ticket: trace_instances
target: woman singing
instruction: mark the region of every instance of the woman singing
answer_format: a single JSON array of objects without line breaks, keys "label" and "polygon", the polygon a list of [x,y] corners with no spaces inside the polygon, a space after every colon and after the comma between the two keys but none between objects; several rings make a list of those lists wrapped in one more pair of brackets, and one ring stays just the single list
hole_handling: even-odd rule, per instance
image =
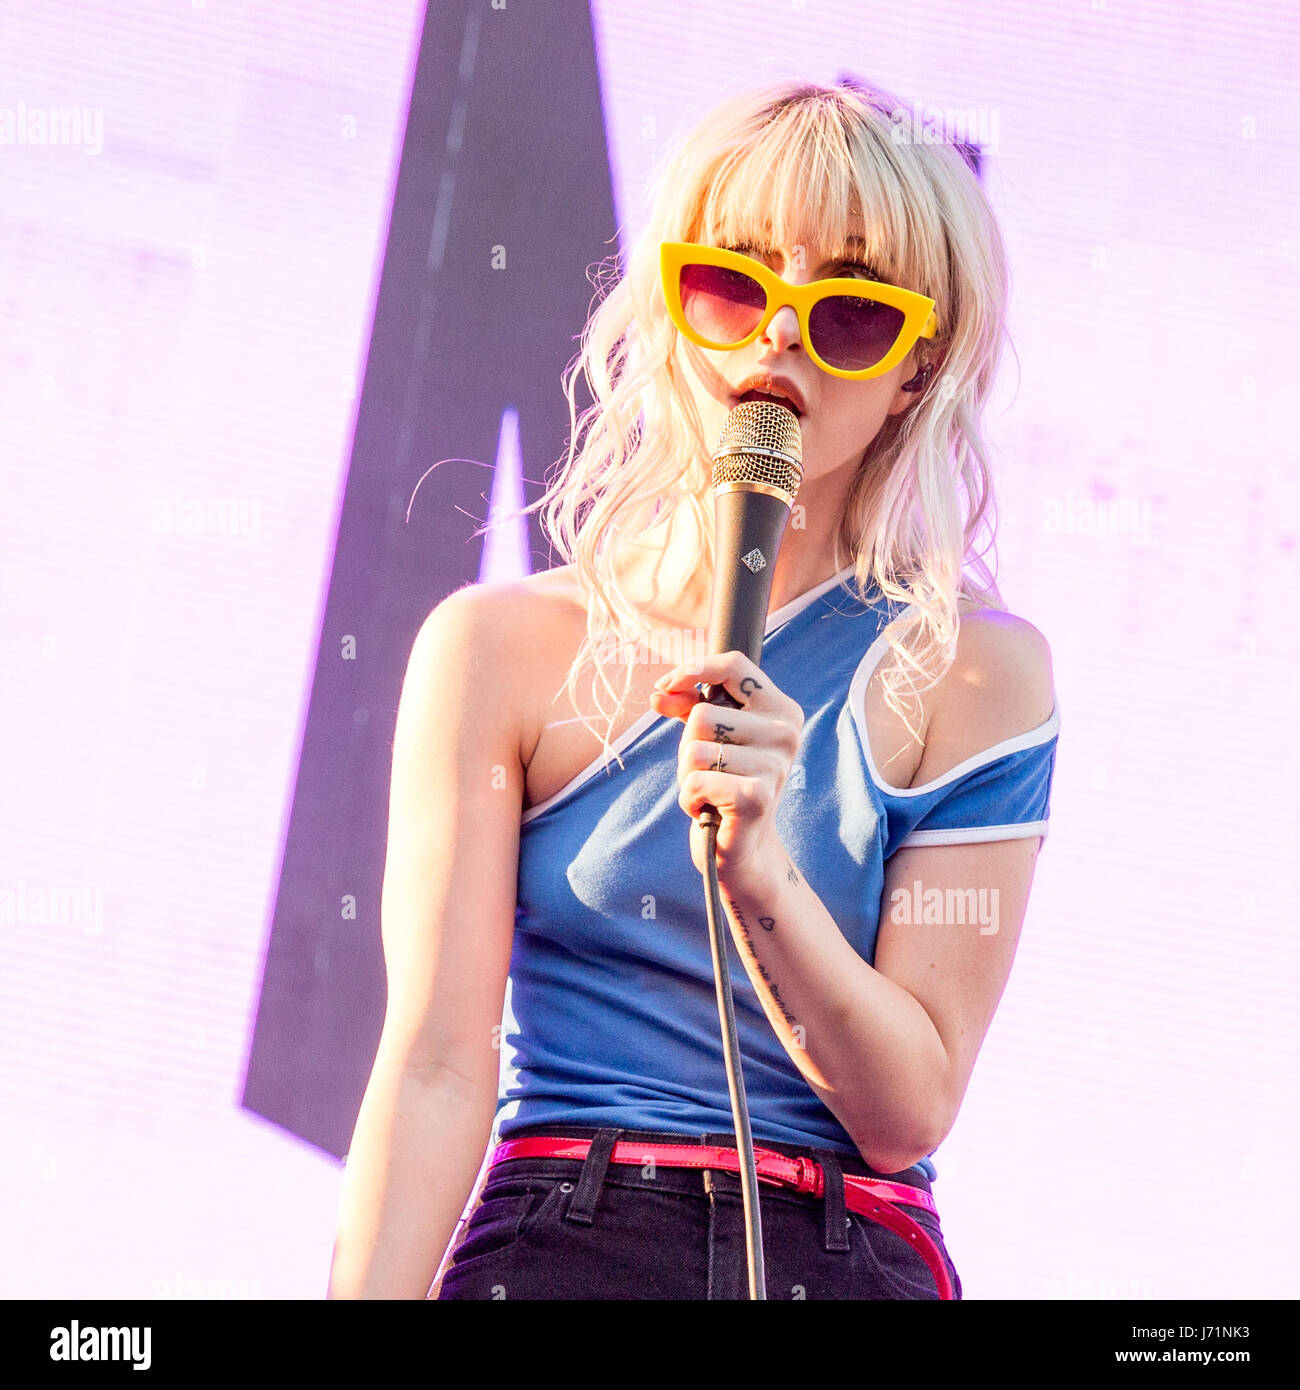
[{"label": "woman singing", "polygon": [[[784,82],[725,100],[701,123],[662,172],[645,232],[591,318],[566,383],[571,405],[580,367],[594,396],[543,504],[548,533],[569,563],[515,583],[470,585],[439,603],[414,641],[395,736],[382,928],[389,988],[385,1025],[346,1166],[330,1297],[426,1297],[449,1245],[439,1299],[742,1299],[748,1296],[743,1208],[704,906],[702,807],[718,808],[717,863],[759,1185],[768,1298],[932,1299],[962,1296],[932,1195],[933,1153],[952,1128],[1010,969],[1047,818],[1058,725],[1048,644],[1032,625],[1006,612],[978,542],[992,496],[981,422],[1004,338],[1007,280],[1001,236],[977,179],[953,147],[902,140],[885,101],[856,89]],[[775,566],[761,664],[738,653],[705,654],[714,565],[711,456],[730,411],[751,398],[780,400],[798,416],[804,475]],[[472,1215],[456,1232],[495,1126],[498,1143]],[[739,709],[702,702],[705,684],[724,684]],[[501,1026],[508,975],[514,1022]],[[498,1083],[502,1043],[514,1071]]]}]

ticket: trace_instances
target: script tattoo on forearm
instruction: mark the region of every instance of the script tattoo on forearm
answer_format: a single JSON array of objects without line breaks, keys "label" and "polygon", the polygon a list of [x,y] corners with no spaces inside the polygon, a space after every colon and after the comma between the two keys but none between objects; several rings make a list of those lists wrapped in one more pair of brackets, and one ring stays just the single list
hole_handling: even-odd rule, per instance
[{"label": "script tattoo on forearm", "polygon": [[[741,929],[741,934],[760,975],[772,999],[785,1021],[792,1027],[796,1027],[796,1020],[790,1012],[781,996],[778,986],[762,963],[754,954],[753,945],[748,923],[741,909],[731,902],[731,911]],[[762,930],[771,931],[775,927],[774,919],[767,917],[757,919]]]},{"label": "script tattoo on forearm", "polygon": [[792,884],[797,885],[801,883],[802,879],[797,869],[791,860],[787,860],[786,876],[788,881]]}]

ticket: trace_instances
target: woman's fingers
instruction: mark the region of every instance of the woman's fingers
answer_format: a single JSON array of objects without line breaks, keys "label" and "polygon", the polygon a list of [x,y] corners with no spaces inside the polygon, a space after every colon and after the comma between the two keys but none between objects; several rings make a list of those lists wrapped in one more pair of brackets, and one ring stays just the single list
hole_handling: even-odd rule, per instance
[{"label": "woman's fingers", "polygon": [[779,690],[769,676],[744,654],[738,651],[708,655],[697,661],[680,664],[656,682],[656,690],[665,692],[673,701],[671,707],[655,703],[660,712],[678,714],[683,707],[677,703],[679,697],[686,696],[686,709],[700,700],[696,685],[722,686],[738,703],[739,709],[781,716],[799,731],[803,723],[803,711],[799,704]]},{"label": "woman's fingers", "polygon": [[649,697],[651,705],[657,713],[668,718],[685,718],[701,698],[693,689],[688,692],[668,692],[660,690],[653,690]]},{"label": "woman's fingers", "polygon": [[657,682],[656,686],[671,693],[700,684],[724,686],[741,707],[768,705],[772,697],[764,693],[770,690],[779,695],[769,678],[743,653],[733,651],[706,656],[698,661],[680,664]]},{"label": "woman's fingers", "polygon": [[[783,692],[744,654],[734,650],[680,665],[660,678],[648,699],[661,716],[681,718],[685,724],[678,751],[679,806],[695,821],[705,804],[717,807],[722,822],[717,833],[717,868],[721,877],[725,866],[738,865],[776,834],[772,827],[773,814],[801,742],[804,714],[802,707]],[[703,699],[700,686],[725,689],[737,703],[715,704]],[[692,859],[703,873],[703,841],[693,826],[691,837]]]},{"label": "woman's fingers", "polygon": [[684,723],[682,746],[684,751],[694,739],[713,745],[715,760],[718,745],[751,745],[769,748],[793,758],[797,754],[800,740],[799,730],[785,717],[705,703],[695,695],[666,695],[656,692],[651,697],[655,710],[663,716],[681,718]]},{"label": "woman's fingers", "polygon": [[777,713],[761,713],[753,710],[737,709],[700,702],[686,715],[683,741],[702,740],[714,744],[752,745],[769,750],[789,761],[797,754],[800,742],[801,710],[799,727],[787,717],[783,709]]},{"label": "woman's fingers", "polygon": [[679,750],[678,767],[679,782],[685,779],[692,771],[717,772],[743,777],[774,776],[780,771],[780,758],[773,750],[759,746],[749,746],[741,743],[715,742],[703,739],[684,740]]},{"label": "woman's fingers", "polygon": [[765,813],[769,804],[767,785],[762,779],[714,774],[706,770],[699,769],[688,774],[680,784],[678,802],[681,809],[692,819],[697,819],[705,805],[711,805],[723,813],[730,812],[749,818],[755,818]]}]

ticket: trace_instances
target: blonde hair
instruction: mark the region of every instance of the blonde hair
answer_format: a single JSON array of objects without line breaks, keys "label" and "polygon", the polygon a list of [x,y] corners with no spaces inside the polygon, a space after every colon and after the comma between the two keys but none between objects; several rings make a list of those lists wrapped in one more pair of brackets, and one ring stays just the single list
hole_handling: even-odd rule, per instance
[{"label": "blonde hair", "polygon": [[[889,419],[863,453],[835,541],[837,571],[853,563],[857,596],[866,601],[873,583],[887,599],[918,606],[912,618],[896,617],[884,630],[895,659],[882,674],[886,701],[912,729],[899,692],[917,695],[941,680],[955,655],[959,597],[1002,607],[992,572],[983,561],[994,540],[989,453],[980,431],[980,415],[994,382],[1005,331],[1007,272],[1002,237],[981,184],[950,144],[903,140],[890,114],[898,105],[877,91],[786,80],[725,98],[687,137],[653,181],[650,218],[628,256],[626,273],[595,280],[599,300],[563,377],[572,430],[567,458],[543,497],[524,510],[542,507],[546,531],[588,595],[587,632],[564,682],[576,710],[578,674],[591,665],[598,709],[608,720],[602,739],[608,765],[611,730],[631,691],[631,662],[620,694],[609,681],[603,644],[612,632],[624,644],[638,632],[640,616],[620,587],[613,560],[618,549],[685,510],[698,541],[698,572],[714,568],[710,448],[674,361],[677,338],[660,291],[658,249],[661,240],[733,244],[735,239],[778,247],[825,243],[838,255],[854,233],[867,241],[862,253],[882,278],[936,299],[937,331],[926,353],[942,364],[915,404]],[[594,403],[578,420],[573,390],[583,372]],[[988,529],[988,547],[975,549],[982,525]],[[611,710],[601,700],[601,688],[616,700]]]}]

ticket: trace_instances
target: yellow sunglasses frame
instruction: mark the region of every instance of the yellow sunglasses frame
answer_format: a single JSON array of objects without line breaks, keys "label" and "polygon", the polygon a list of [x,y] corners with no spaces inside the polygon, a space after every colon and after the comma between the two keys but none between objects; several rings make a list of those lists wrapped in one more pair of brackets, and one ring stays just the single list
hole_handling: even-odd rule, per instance
[{"label": "yellow sunglasses frame", "polygon": [[[881,282],[845,277],[820,280],[804,285],[792,285],[761,262],[742,253],[694,243],[663,242],[660,251],[662,289],[671,320],[684,337],[699,346],[716,350],[735,350],[749,345],[765,330],[779,309],[788,306],[795,310],[804,347],[818,368],[844,379],[865,380],[886,374],[903,360],[919,338],[934,338],[938,326],[934,300],[921,294]],[[809,317],[812,306],[829,295],[849,295],[882,303],[903,311],[905,318],[897,339],[887,354],[871,368],[853,371],[833,367],[819,356],[811,340]],[[691,327],[685,317],[680,294],[680,271],[689,264],[720,266],[746,274],[763,288],[768,302],[757,325],[745,338],[732,344],[710,341]]]}]

